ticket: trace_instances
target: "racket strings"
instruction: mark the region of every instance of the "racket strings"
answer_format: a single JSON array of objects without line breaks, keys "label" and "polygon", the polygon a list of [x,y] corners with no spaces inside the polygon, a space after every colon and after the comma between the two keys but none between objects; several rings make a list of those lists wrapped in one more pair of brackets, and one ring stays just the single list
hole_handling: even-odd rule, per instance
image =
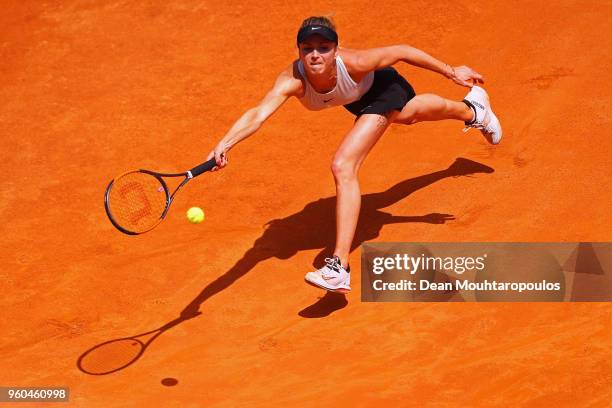
[{"label": "racket strings", "polygon": [[167,206],[167,194],[166,190],[159,179],[149,174],[140,172],[132,172],[124,175],[114,180],[112,188],[109,198],[109,205],[112,216],[115,221],[124,228],[133,232],[143,232],[155,226],[160,220]]}]

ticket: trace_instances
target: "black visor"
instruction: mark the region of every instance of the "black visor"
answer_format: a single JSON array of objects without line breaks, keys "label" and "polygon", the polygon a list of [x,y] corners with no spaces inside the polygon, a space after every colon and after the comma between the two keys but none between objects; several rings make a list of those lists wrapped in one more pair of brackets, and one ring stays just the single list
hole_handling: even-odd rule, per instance
[{"label": "black visor", "polygon": [[299,46],[300,43],[305,41],[308,38],[313,35],[319,35],[330,41],[331,41],[337,44],[338,42],[338,36],[336,32],[332,29],[328,27],[321,25],[313,25],[301,28],[298,32],[297,37],[297,45]]}]

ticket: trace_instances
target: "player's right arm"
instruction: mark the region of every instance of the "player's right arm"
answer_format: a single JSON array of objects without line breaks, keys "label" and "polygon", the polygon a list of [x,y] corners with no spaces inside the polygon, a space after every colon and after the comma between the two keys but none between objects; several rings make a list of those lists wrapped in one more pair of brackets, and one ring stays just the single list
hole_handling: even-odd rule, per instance
[{"label": "player's right arm", "polygon": [[234,146],[256,132],[269,117],[280,108],[280,107],[289,97],[298,95],[301,91],[302,87],[302,83],[300,79],[296,78],[292,65],[282,72],[278,77],[273,87],[265,96],[258,105],[248,110],[237,120],[206,158],[208,160],[215,156],[217,166],[212,171],[225,167],[228,162],[226,153]]}]

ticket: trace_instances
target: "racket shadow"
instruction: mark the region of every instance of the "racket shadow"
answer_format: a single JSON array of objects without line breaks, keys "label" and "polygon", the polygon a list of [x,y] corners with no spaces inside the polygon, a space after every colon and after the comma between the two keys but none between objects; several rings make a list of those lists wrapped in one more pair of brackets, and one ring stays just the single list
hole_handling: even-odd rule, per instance
[{"label": "racket shadow", "polygon": [[[224,290],[249,272],[261,262],[271,258],[288,259],[304,250],[321,249],[313,263],[316,268],[322,265],[325,257],[331,255],[335,241],[335,197],[327,197],[309,203],[300,211],[283,218],[269,221],[264,232],[235,264],[226,272],[210,283],[184,308],[179,317],[159,328],[139,335],[108,341],[95,346],[88,350],[79,357],[77,365],[82,372],[93,375],[106,375],[122,370],[136,362],[156,338],[164,332],[186,320],[194,318],[201,314],[199,308],[207,299]],[[363,195],[361,211],[356,234],[351,251],[357,248],[364,242],[377,238],[383,226],[389,224],[418,222],[420,223],[443,224],[455,218],[451,214],[432,213],[419,216],[396,216],[380,210],[392,205],[411,194],[436,182],[451,177],[468,176],[478,173],[493,173],[494,169],[478,162],[458,157],[453,164],[446,169],[402,181],[382,192]],[[319,318],[327,316],[334,311],[345,307],[348,303],[342,294],[342,298],[327,296],[302,310],[297,314],[305,318]],[[113,347],[117,350],[110,350],[105,358],[103,351]]]},{"label": "racket shadow", "polygon": [[173,320],[157,329],[129,337],[120,338],[104,342],[97,345],[84,352],[77,360],[77,366],[81,372],[91,375],[107,375],[124,369],[136,362],[144,353],[149,345],[160,335],[164,332],[187,319],[183,315],[182,317]]}]

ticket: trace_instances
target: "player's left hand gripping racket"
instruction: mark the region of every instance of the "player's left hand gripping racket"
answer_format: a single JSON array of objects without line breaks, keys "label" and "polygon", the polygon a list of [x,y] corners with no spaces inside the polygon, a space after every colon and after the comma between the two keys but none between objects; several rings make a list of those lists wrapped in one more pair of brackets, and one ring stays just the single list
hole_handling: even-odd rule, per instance
[{"label": "player's left hand gripping racket", "polygon": [[[141,169],[128,172],[121,175],[112,180],[106,189],[104,200],[106,212],[112,224],[121,232],[131,235],[138,235],[149,231],[156,227],[165,217],[173,201],[175,194],[190,180],[210,170],[216,166],[215,157],[199,165],[186,172],[170,174]],[[164,178],[185,177],[171,194]]]}]

